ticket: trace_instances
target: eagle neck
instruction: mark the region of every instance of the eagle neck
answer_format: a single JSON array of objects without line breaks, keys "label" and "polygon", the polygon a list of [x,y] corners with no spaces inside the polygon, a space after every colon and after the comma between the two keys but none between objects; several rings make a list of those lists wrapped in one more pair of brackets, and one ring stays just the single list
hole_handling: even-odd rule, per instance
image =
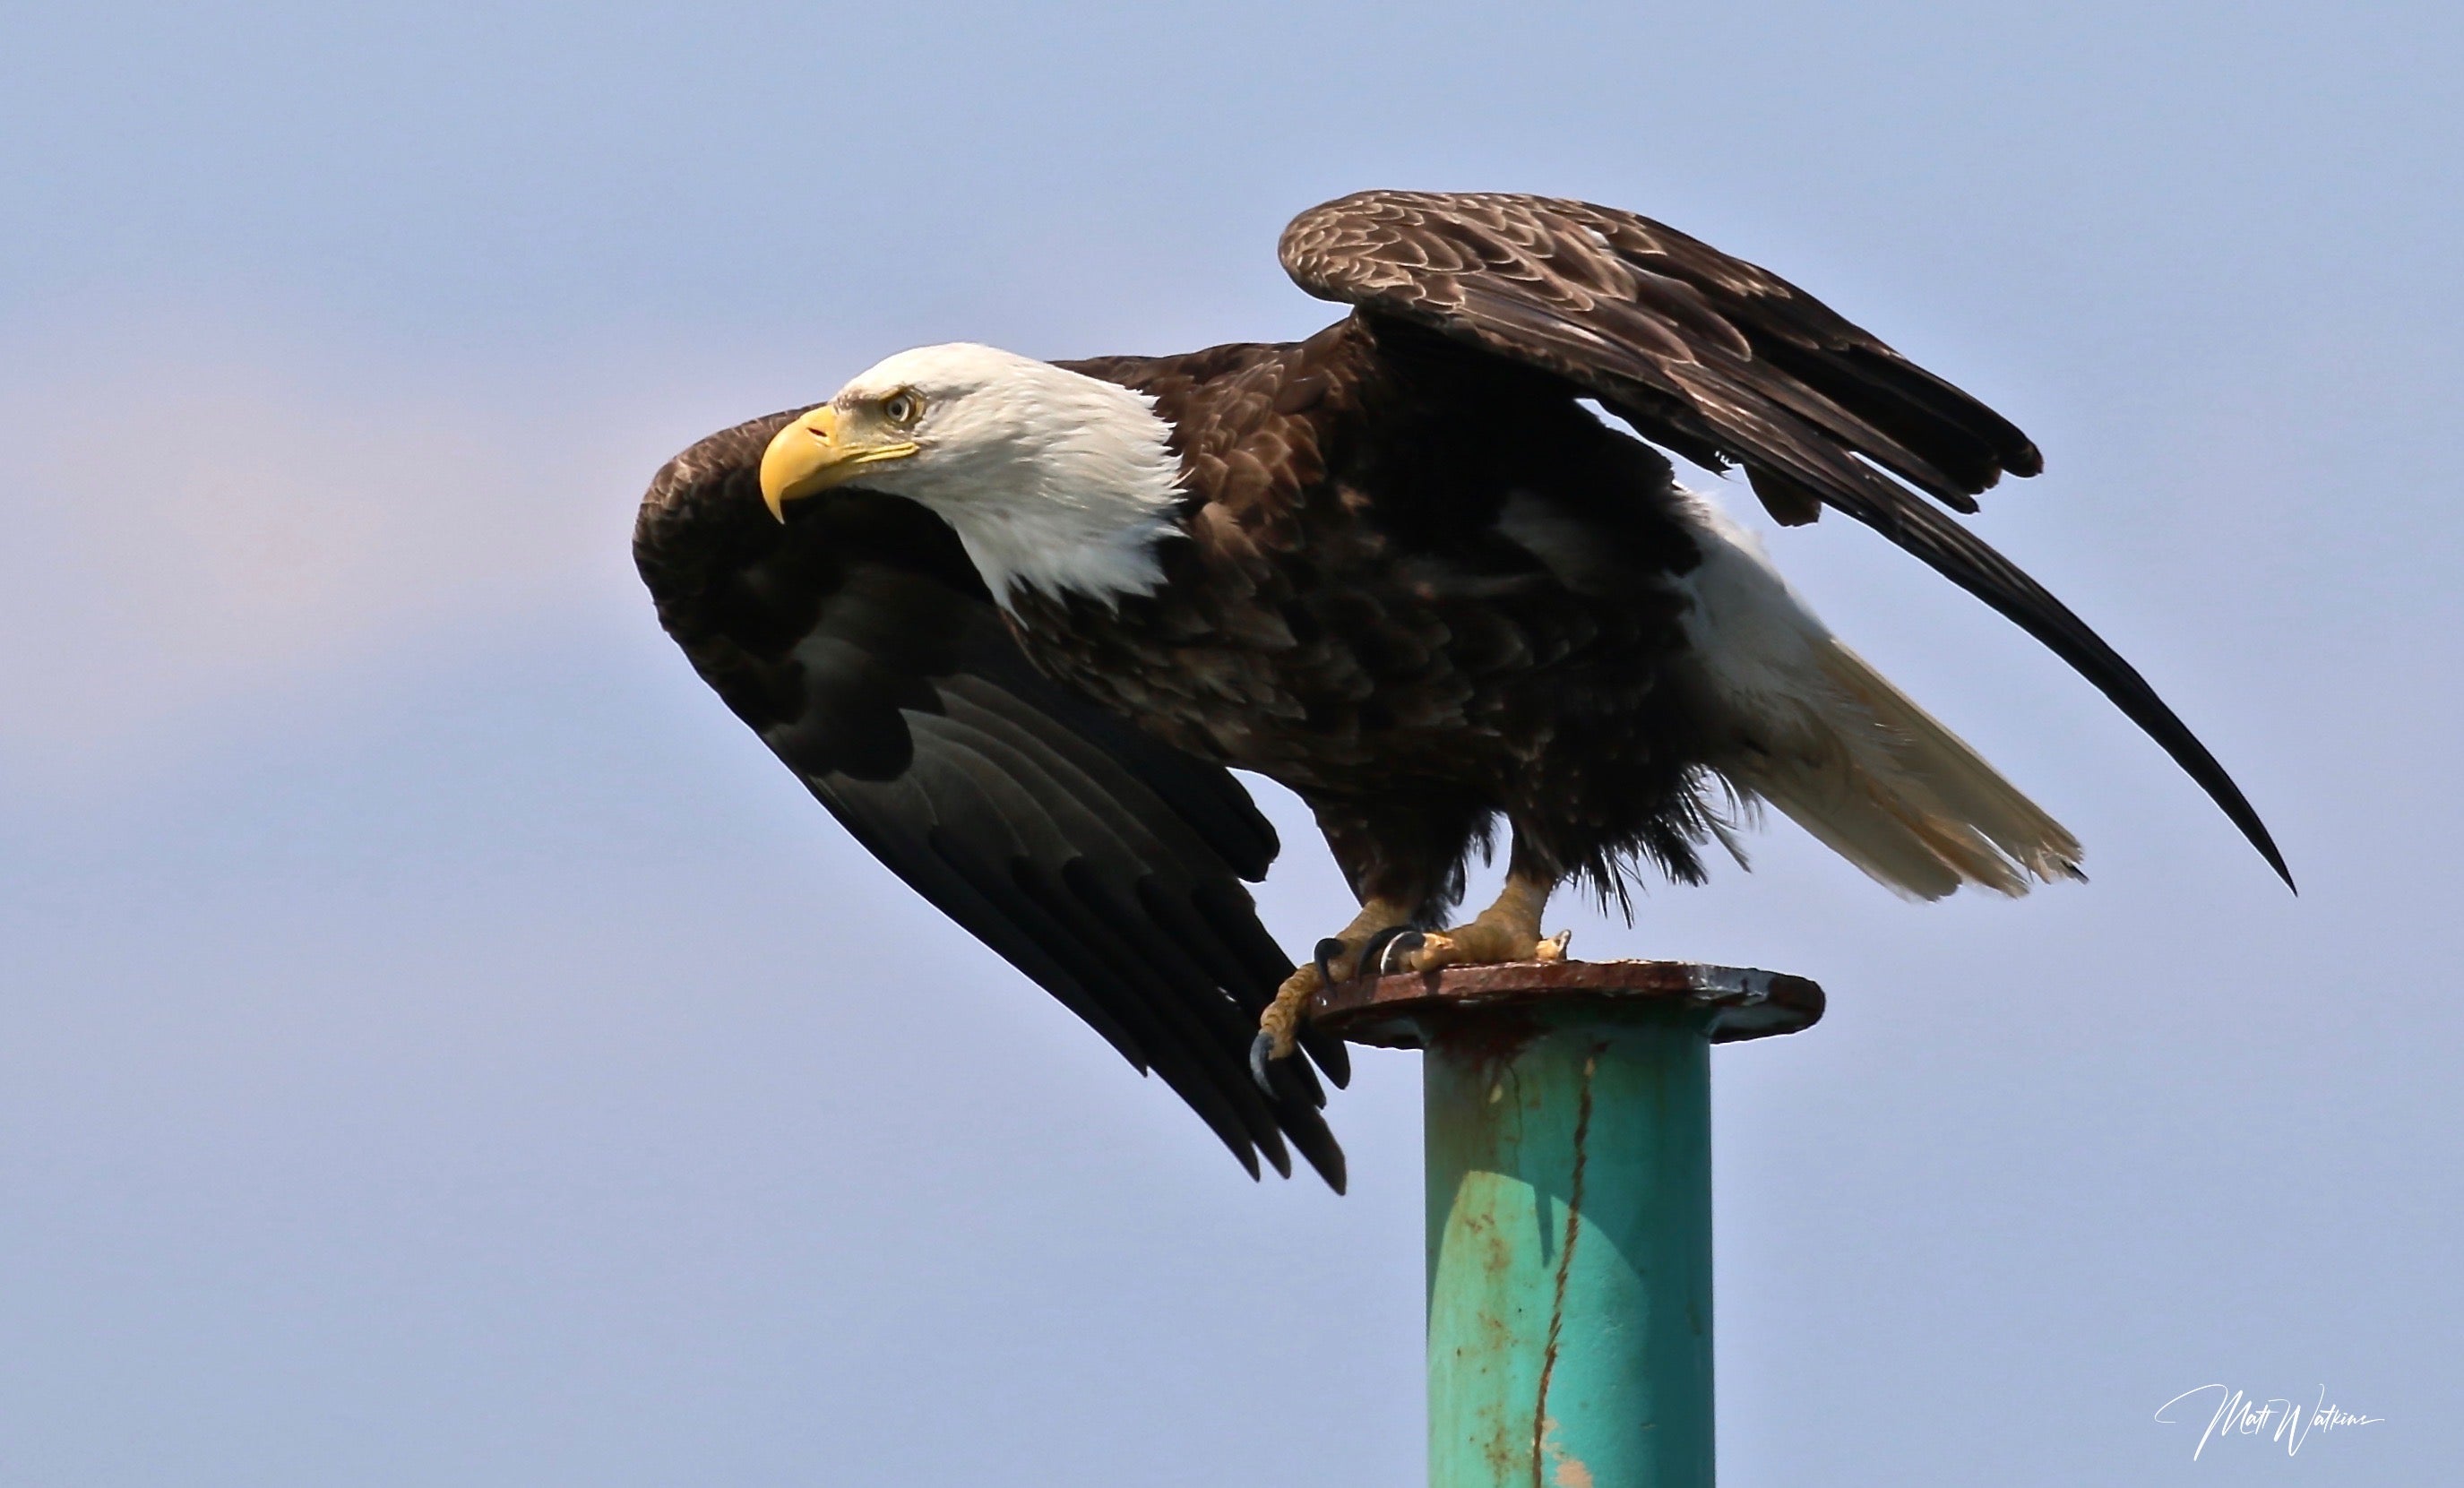
[{"label": "eagle neck", "polygon": [[1089,597],[1110,607],[1126,596],[1151,594],[1165,581],[1159,546],[1177,533],[1184,501],[1179,459],[1172,448],[1174,427],[1155,411],[1152,398],[1116,384],[1050,368],[1051,376],[1018,387],[1004,421],[1020,437],[987,444],[971,460],[945,462],[943,475],[913,492],[949,521],[996,601],[1008,610],[1023,592]]},{"label": "eagle neck", "polygon": [[1165,580],[1158,548],[1166,538],[1178,534],[1176,498],[1154,504],[1128,500],[1123,492],[1085,493],[1069,506],[1047,503],[970,513],[964,521],[954,521],[961,542],[994,598],[1006,610],[1014,611],[1021,593],[1034,591],[1057,599],[1079,594],[1114,606],[1125,597],[1152,594]]}]

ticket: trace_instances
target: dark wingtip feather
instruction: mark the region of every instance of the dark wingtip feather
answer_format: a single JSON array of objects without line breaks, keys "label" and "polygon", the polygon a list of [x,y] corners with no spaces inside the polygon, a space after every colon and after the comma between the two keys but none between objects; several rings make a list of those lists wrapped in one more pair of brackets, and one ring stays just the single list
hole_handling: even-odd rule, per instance
[{"label": "dark wingtip feather", "polygon": [[2160,747],[2206,793],[2289,887],[2299,892],[2285,861],[2259,816],[2223,766],[2141,674],[2080,618],[1981,537],[1876,475],[1869,490],[1884,500],[1865,500],[1866,492],[1845,491],[1837,502],[2019,625],[2086,679]]},{"label": "dark wingtip feather", "polygon": [[2091,672],[2089,677],[2156,741],[2227,816],[2288,888],[2298,896],[2299,889],[2284,859],[2261,819],[2228,773],[2181,720],[2131,671],[2128,680],[2138,683],[2145,695],[2136,708]]},{"label": "dark wingtip feather", "polygon": [[2247,837],[2292,893],[2298,897],[2300,891],[2285,861],[2263,824],[2254,813],[2247,823],[2239,823]]},{"label": "dark wingtip feather", "polygon": [[1348,1087],[1352,1070],[1347,1047],[1340,1039],[1312,1030],[1304,1030],[1300,1037],[1301,1047],[1318,1066],[1330,1083],[1339,1090]]},{"label": "dark wingtip feather", "polygon": [[1340,1148],[1330,1140],[1324,1144],[1322,1151],[1304,1149],[1304,1154],[1332,1193],[1339,1197],[1348,1190],[1348,1170],[1344,1155]]}]

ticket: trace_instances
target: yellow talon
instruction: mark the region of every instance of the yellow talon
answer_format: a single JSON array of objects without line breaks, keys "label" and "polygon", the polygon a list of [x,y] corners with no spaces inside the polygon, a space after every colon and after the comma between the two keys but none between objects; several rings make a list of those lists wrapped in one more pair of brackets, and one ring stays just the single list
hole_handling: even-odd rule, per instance
[{"label": "yellow talon", "polygon": [[1269,1039],[1268,1059],[1279,1060],[1290,1057],[1296,1048],[1297,1033],[1302,1011],[1320,990],[1321,982],[1314,965],[1299,968],[1281,985],[1275,996],[1260,1017],[1260,1029]]},{"label": "yellow talon", "polygon": [[1510,873],[1497,901],[1466,925],[1426,935],[1409,958],[1410,968],[1419,973],[1453,965],[1485,965],[1535,960],[1551,961],[1564,959],[1571,931],[1543,941],[1539,934],[1540,918],[1551,886],[1537,879]]},{"label": "yellow talon", "polygon": [[[1315,964],[1299,966],[1280,986],[1276,995],[1260,1016],[1260,1030],[1267,1041],[1267,1060],[1288,1059],[1295,1050],[1299,1027],[1309,1004],[1325,985]],[[1342,945],[1341,954],[1328,956],[1329,967],[1338,970],[1351,964],[1369,941],[1382,931],[1405,924],[1409,917],[1409,907],[1388,900],[1373,899],[1365,903],[1351,924],[1334,939]]]}]

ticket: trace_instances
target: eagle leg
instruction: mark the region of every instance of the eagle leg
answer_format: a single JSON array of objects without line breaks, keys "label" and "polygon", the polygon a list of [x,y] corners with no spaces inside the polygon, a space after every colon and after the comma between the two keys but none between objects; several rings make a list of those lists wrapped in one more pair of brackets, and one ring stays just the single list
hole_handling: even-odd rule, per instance
[{"label": "eagle leg", "polygon": [[1395,900],[1372,897],[1343,931],[1319,943],[1313,964],[1296,968],[1260,1017],[1260,1033],[1251,1050],[1252,1074],[1265,1086],[1267,1061],[1289,1058],[1295,1049],[1299,1023],[1310,999],[1325,986],[1359,974],[1361,953],[1374,944],[1382,950],[1393,940],[1389,932],[1407,928],[1412,908]]},{"label": "eagle leg", "polygon": [[1499,898],[1468,924],[1420,936],[1419,945],[1400,958],[1411,972],[1427,972],[1453,965],[1522,962],[1565,960],[1571,931],[1562,931],[1553,937],[1542,938],[1539,925],[1553,885],[1540,876],[1510,871]]}]

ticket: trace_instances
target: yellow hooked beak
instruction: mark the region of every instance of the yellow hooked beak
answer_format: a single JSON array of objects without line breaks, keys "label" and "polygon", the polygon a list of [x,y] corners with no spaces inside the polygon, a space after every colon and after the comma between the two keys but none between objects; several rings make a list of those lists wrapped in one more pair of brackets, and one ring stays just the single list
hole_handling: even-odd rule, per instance
[{"label": "yellow hooked beak", "polygon": [[910,441],[869,442],[859,437],[841,440],[837,410],[826,405],[806,412],[780,430],[765,449],[758,474],[761,494],[770,512],[783,523],[786,502],[817,493],[852,479],[864,466],[913,456],[920,447]]}]

